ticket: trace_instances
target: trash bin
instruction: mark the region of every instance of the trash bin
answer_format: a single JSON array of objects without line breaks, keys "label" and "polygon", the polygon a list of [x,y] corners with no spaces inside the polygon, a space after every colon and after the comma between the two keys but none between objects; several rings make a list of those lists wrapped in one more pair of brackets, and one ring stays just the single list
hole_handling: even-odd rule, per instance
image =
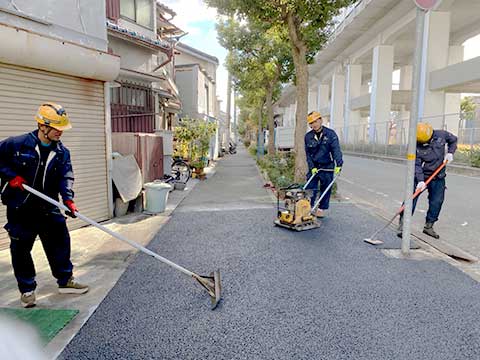
[{"label": "trash bin", "polygon": [[155,180],[154,182],[148,183],[145,184],[146,201],[145,212],[154,214],[164,212],[165,210],[169,192],[172,188],[172,186],[159,180]]}]

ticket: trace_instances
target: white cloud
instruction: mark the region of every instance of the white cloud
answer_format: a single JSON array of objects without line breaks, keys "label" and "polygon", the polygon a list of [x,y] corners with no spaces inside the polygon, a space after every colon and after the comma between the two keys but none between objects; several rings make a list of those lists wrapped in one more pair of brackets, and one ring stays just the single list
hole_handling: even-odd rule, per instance
[{"label": "white cloud", "polygon": [[161,0],[160,2],[174,10],[178,15],[171,21],[176,25],[189,34],[181,40],[185,43],[209,54],[215,56],[219,59],[220,64],[217,70],[217,95],[222,101],[221,106],[222,110],[226,110],[226,85],[228,75],[224,65],[226,51],[219,44],[217,38],[217,33],[214,26],[216,22],[217,14],[216,9],[207,7],[203,0]]},{"label": "white cloud", "polygon": [[183,30],[191,34],[198,34],[199,32],[198,26],[195,26],[194,23],[202,21],[210,21],[215,22],[217,13],[216,9],[207,7],[203,0],[162,0],[161,3],[169,7],[175,11],[178,15],[171,21]]}]

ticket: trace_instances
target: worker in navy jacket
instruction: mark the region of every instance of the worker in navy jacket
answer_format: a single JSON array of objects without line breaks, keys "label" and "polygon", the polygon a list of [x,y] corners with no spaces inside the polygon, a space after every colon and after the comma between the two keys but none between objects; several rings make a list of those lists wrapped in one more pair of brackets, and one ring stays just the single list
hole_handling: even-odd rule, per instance
[{"label": "worker in navy jacket", "polygon": [[25,184],[56,200],[61,196],[64,204],[69,210],[68,215],[74,218],[77,208],[73,200],[74,194],[72,190],[74,179],[69,150],[59,141],[64,131],[71,128],[70,121],[63,107],[53,103],[43,103],[35,116],[39,128],[30,133],[8,138],[0,142],[0,177],[2,181],[2,203],[7,206],[7,223],[5,227],[9,234],[12,265],[21,295],[21,304],[25,307],[32,307],[36,305],[35,292],[36,286],[34,265],[31,252],[35,239],[39,235],[53,275],[57,280],[60,293],[82,294],[88,291],[88,286],[76,282],[72,275],[73,266],[70,260],[70,237],[64,216],[57,207],[28,192],[24,187]]},{"label": "worker in navy jacket", "polygon": [[[307,122],[312,130],[305,135],[305,145],[306,155],[309,171],[307,175],[307,179],[314,175],[314,179],[308,184],[307,189],[313,189],[313,194],[311,198],[311,204],[313,208],[318,194],[319,182],[320,184],[320,193],[323,193],[336,175],[340,172],[343,164],[342,154],[339,142],[338,137],[334,130],[327,128],[322,125],[322,118],[320,113],[314,111],[309,114],[307,118]],[[325,212],[329,207],[331,190],[330,188],[321,201],[315,214],[316,216],[321,218],[325,217]]]},{"label": "worker in navy jacket", "polygon": [[[424,123],[417,123],[417,144],[415,168],[415,189],[428,190],[428,197],[429,207],[426,215],[426,219],[423,233],[437,239],[440,237],[433,228],[434,223],[438,220],[439,216],[444,200],[446,187],[445,182],[446,173],[445,166],[426,186],[425,181],[441,166],[443,162],[449,162],[453,161],[453,156],[457,148],[457,137],[449,132],[444,130],[434,130],[430,124]],[[400,221],[397,235],[402,238],[403,222],[403,212]],[[418,198],[418,195],[413,201],[412,215],[415,210]]]}]

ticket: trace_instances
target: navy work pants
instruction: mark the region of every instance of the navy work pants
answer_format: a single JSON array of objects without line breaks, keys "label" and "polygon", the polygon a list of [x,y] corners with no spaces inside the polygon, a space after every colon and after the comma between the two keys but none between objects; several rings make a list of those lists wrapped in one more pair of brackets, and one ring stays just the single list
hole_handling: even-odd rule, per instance
[{"label": "navy work pants", "polygon": [[39,236],[50,266],[52,274],[57,280],[57,283],[61,286],[65,286],[72,274],[73,266],[70,260],[70,238],[65,218],[61,212],[57,209],[52,210],[25,208],[15,209],[7,208],[7,224],[5,227],[9,234],[11,242],[10,247],[13,270],[21,293],[29,292],[35,290],[36,286],[35,276],[36,274],[31,252],[36,237]]},{"label": "navy work pants", "polygon": [[[426,223],[435,223],[438,219],[444,201],[445,193],[445,178],[440,178],[442,179],[435,178],[427,185],[428,197],[429,206],[426,217]],[[413,213],[415,210],[418,199],[420,195],[414,199],[413,204]],[[417,182],[415,182],[415,187],[416,189]]]},{"label": "navy work pants", "polygon": [[[311,200],[312,209],[314,205],[320,190],[320,196],[325,191],[329,184],[333,181],[333,176],[334,178],[333,172],[319,171],[312,180],[306,189],[313,189]],[[318,209],[327,210],[329,207],[330,198],[332,189],[330,188],[323,198],[320,202]],[[311,174],[310,171],[307,175],[307,182],[311,175]]]},{"label": "navy work pants", "polygon": [[[446,185],[445,184],[445,178],[440,179],[436,178],[427,185],[427,189],[424,191],[428,191],[428,198],[429,206],[426,217],[426,223],[435,223],[438,219],[444,201]],[[412,216],[414,212],[417,204],[418,199],[421,195],[421,194],[413,200]],[[418,183],[415,179],[414,188],[414,192]],[[401,220],[403,217],[403,211],[401,214]]]}]

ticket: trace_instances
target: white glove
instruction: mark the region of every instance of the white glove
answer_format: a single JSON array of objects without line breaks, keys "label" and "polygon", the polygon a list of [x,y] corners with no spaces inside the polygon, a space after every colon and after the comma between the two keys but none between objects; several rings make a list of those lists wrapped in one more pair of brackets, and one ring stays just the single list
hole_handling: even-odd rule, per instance
[{"label": "white glove", "polygon": [[447,153],[445,156],[444,161],[448,162],[446,163],[451,163],[453,160],[453,154],[451,153]]},{"label": "white glove", "polygon": [[416,190],[420,190],[419,189],[422,191],[425,190],[426,186],[424,181],[422,181],[418,183],[416,187]]}]

